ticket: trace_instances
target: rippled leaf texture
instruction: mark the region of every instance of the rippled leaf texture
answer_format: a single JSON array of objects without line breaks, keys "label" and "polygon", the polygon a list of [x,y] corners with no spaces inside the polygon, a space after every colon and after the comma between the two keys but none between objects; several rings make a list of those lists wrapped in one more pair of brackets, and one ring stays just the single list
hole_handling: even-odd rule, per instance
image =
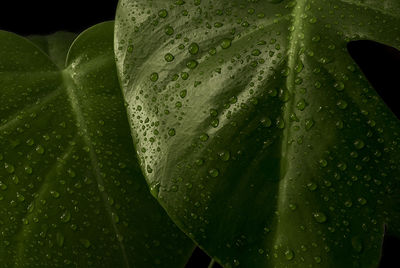
[{"label": "rippled leaf texture", "polygon": [[348,53],[346,46],[350,40],[369,39],[400,48],[400,2],[395,0],[287,1],[121,0],[117,14],[115,50],[117,54],[119,73],[131,123],[133,136],[147,180],[154,194],[179,226],[204,249],[226,267],[377,267],[385,224],[391,234],[399,234],[400,123],[376,93]]},{"label": "rippled leaf texture", "polygon": [[13,267],[182,267],[193,249],[192,243],[170,220],[154,198],[150,195],[136,159],[122,97],[116,73],[113,50],[113,22],[108,22],[96,26],[84,32],[77,38],[69,51],[66,67],[60,70],[51,59],[28,40],[8,32],[0,31],[0,233],[0,264],[2,268]]}]

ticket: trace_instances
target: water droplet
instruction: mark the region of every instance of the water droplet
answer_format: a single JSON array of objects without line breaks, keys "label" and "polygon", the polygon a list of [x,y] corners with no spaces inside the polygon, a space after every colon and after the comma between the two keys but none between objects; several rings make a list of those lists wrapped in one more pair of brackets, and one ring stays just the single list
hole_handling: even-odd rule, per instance
[{"label": "water droplet", "polygon": [[150,79],[152,82],[156,82],[158,80],[159,76],[157,72],[155,72],[150,75]]},{"label": "water droplet", "polygon": [[65,238],[64,238],[63,234],[62,234],[59,232],[57,232],[56,237],[56,242],[59,247],[63,247],[64,242]]},{"label": "water droplet", "polygon": [[214,169],[210,169],[209,172],[210,176],[215,177],[217,177],[219,175],[219,171],[217,169],[213,168]]},{"label": "water droplet", "polygon": [[90,241],[86,239],[80,239],[81,244],[86,248],[89,248],[91,245]]},{"label": "water droplet", "polygon": [[158,12],[158,16],[161,18],[165,18],[169,15],[168,14],[167,10],[163,9]]},{"label": "water droplet", "polygon": [[4,166],[7,172],[11,174],[14,173],[15,169],[13,165],[8,163],[4,163]]},{"label": "water droplet", "polygon": [[169,129],[168,134],[170,136],[175,136],[176,132],[174,128],[170,128],[172,129]]},{"label": "water droplet", "polygon": [[58,197],[59,199],[60,195],[57,191],[51,190],[50,193],[53,197],[57,199]]},{"label": "water droplet", "polygon": [[250,53],[254,56],[259,56],[261,53],[262,52],[258,49],[255,49]]},{"label": "water droplet", "polygon": [[305,128],[307,131],[311,129],[314,125],[314,120],[312,119],[306,119],[305,122]]},{"label": "water droplet", "polygon": [[315,191],[316,190],[318,186],[314,183],[310,182],[312,183],[308,183],[307,186],[307,188],[311,191]]},{"label": "water droplet", "polygon": [[360,203],[358,204],[364,205],[368,202],[367,201],[365,198],[361,197],[360,197],[356,200]]},{"label": "water droplet", "polygon": [[315,258],[314,256],[314,261],[317,263],[321,263],[322,259],[321,261],[321,257],[317,256]]},{"label": "water droplet", "polygon": [[223,161],[228,161],[230,158],[230,152],[225,150],[223,152],[222,150],[219,154],[220,159]]},{"label": "water droplet", "polygon": [[211,122],[211,126],[215,128],[218,127],[219,123],[219,120],[217,119],[213,119]]},{"label": "water droplet", "polygon": [[71,217],[71,214],[67,209],[61,216],[60,218],[61,222],[66,223],[68,223],[70,221]]},{"label": "water droplet", "polygon": [[334,85],[335,89],[338,91],[343,91],[345,87],[344,83],[339,81],[340,82],[336,82]]},{"label": "water droplet", "polygon": [[320,158],[319,163],[321,167],[326,167],[328,163],[325,159],[321,159]]},{"label": "water droplet", "polygon": [[194,69],[198,66],[198,62],[195,60],[190,60],[186,63],[186,67],[190,69]]},{"label": "water droplet", "polygon": [[358,139],[354,141],[354,145],[356,149],[362,149],[365,145],[363,141],[359,139]]},{"label": "water droplet", "polygon": [[201,134],[199,138],[200,138],[200,140],[204,142],[208,140],[209,138],[208,134],[204,133],[202,134]]},{"label": "water droplet", "polygon": [[313,216],[316,222],[321,223],[323,223],[327,221],[327,219],[326,215],[322,212],[315,212],[314,211]]},{"label": "water droplet", "polygon": [[285,258],[288,260],[292,260],[294,257],[294,252],[292,250],[288,249],[289,250],[286,250],[284,254],[285,254]]},{"label": "water droplet", "polygon": [[224,39],[222,40],[220,46],[221,44],[221,48],[226,49],[230,47],[231,45],[232,40],[231,42],[231,40],[226,38],[227,39]]},{"label": "water droplet", "polygon": [[343,100],[339,100],[337,103],[338,108],[344,110],[342,109],[346,109],[348,105],[348,104],[347,102]]},{"label": "water droplet", "polygon": [[295,72],[299,73],[303,70],[304,66],[302,62],[300,60],[299,62],[296,66],[295,68]]},{"label": "water droplet", "polygon": [[35,150],[37,150],[35,151],[39,154],[43,154],[45,150],[43,146],[39,145],[38,145]]},{"label": "water droplet", "polygon": [[190,54],[195,55],[199,52],[199,45],[196,43],[191,43],[188,48],[188,50]]},{"label": "water droplet", "polygon": [[262,118],[260,122],[262,125],[262,126],[266,127],[270,127],[272,125],[272,121],[267,117],[263,117],[265,118]]},{"label": "water droplet", "polygon": [[172,62],[174,60],[174,56],[170,53],[167,53],[164,57],[165,61],[170,62]]}]

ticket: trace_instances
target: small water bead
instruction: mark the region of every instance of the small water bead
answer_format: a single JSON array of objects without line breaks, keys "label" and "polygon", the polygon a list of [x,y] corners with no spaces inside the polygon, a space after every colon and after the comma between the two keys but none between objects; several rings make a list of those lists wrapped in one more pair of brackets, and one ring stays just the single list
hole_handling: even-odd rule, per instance
[{"label": "small water bead", "polygon": [[201,134],[199,138],[200,138],[200,140],[204,142],[208,140],[209,138],[208,134],[204,133],[202,134]]},{"label": "small water bead", "polygon": [[182,90],[179,95],[180,95],[181,98],[185,98],[187,94],[187,90]]},{"label": "small water bead", "polygon": [[339,100],[337,103],[338,108],[343,110],[347,108],[348,104],[347,102],[343,100]]},{"label": "small water bead", "polygon": [[172,129],[169,129],[168,134],[170,136],[175,136],[176,132],[174,128],[170,128]]},{"label": "small water bead", "polygon": [[224,150],[220,152],[219,155],[220,159],[223,161],[228,161],[230,158],[230,152],[226,150]]},{"label": "small water bead", "polygon": [[34,140],[32,139],[28,139],[26,142],[27,145],[32,146],[34,144]]},{"label": "small water bead", "polygon": [[272,124],[272,122],[270,118],[266,117],[262,118],[260,122],[262,126],[266,127],[270,127]]},{"label": "small water bead", "polygon": [[284,254],[286,259],[288,260],[292,260],[294,257],[294,252],[292,250],[288,249],[289,250],[286,250]]},{"label": "small water bead", "polygon": [[285,123],[283,119],[279,117],[278,117],[276,121],[276,126],[280,129],[286,128],[285,127]]},{"label": "small water bead", "polygon": [[302,111],[306,108],[307,104],[305,100],[306,99],[302,99],[298,101],[296,105],[296,108],[301,111]]},{"label": "small water bead", "polygon": [[360,149],[364,148],[365,144],[362,140],[358,139],[354,141],[354,144],[355,148],[360,150]]},{"label": "small water bead", "polygon": [[61,216],[60,218],[61,222],[66,223],[68,223],[70,221],[71,217],[71,214],[67,209]]},{"label": "small water bead", "polygon": [[251,55],[255,56],[259,56],[261,53],[262,52],[258,49],[254,49],[251,53]]},{"label": "small water bead", "polygon": [[194,55],[198,54],[199,50],[199,45],[196,43],[191,43],[189,46],[188,50],[190,54]]},{"label": "small water bead", "polygon": [[294,72],[299,73],[303,70],[304,66],[302,62],[301,61],[296,65],[295,70],[296,71]]},{"label": "small water bead", "polygon": [[90,241],[86,239],[80,239],[81,244],[86,248],[89,248],[91,245]]},{"label": "small water bead", "polygon": [[158,80],[159,76],[157,72],[155,72],[150,75],[150,79],[152,82],[156,82]]},{"label": "small water bead", "polygon": [[220,48],[226,49],[230,47],[232,42],[230,39],[225,38],[225,39],[222,40],[220,46],[222,47]]},{"label": "small water bead", "polygon": [[57,232],[56,237],[56,242],[59,247],[63,247],[65,238],[64,239],[64,235],[59,232]]},{"label": "small water bead", "polygon": [[345,87],[344,83],[339,81],[340,82],[336,82],[334,85],[335,89],[338,91],[343,91]]},{"label": "small water bead", "polygon": [[322,259],[321,261],[321,257],[317,256],[315,258],[314,256],[314,261],[317,263],[321,263]]},{"label": "small water bead", "polygon": [[307,186],[307,188],[311,191],[315,191],[317,188],[318,187],[317,184],[310,182],[312,183],[308,183]]},{"label": "small water bead", "polygon": [[322,212],[315,212],[314,211],[313,216],[316,222],[321,223],[323,223],[327,221],[327,219],[326,215]]},{"label": "small water bead", "polygon": [[208,173],[209,173],[211,177],[216,177],[220,174],[219,173],[218,169],[212,168],[214,169],[210,169]]},{"label": "small water bead", "polygon": [[17,191],[16,196],[18,200],[18,201],[23,202],[25,199],[25,197],[21,194],[18,192]]},{"label": "small water bead", "polygon": [[347,207],[350,208],[352,205],[352,201],[348,200],[343,204]]},{"label": "small water bead", "polygon": [[168,14],[167,10],[163,9],[158,12],[158,16],[161,18],[165,18],[169,15]]},{"label": "small water bead", "polygon": [[129,45],[127,48],[127,52],[130,53],[132,53],[134,50],[134,46],[133,45]]},{"label": "small water bead", "polygon": [[189,60],[186,65],[186,67],[190,69],[194,69],[198,66],[198,62],[195,60]]},{"label": "small water bead", "polygon": [[218,111],[215,109],[210,109],[210,115],[214,117],[218,116]]},{"label": "small water bead", "polygon": [[219,120],[217,119],[213,119],[211,122],[211,126],[215,128],[219,126]]},{"label": "small water bead", "polygon": [[357,200],[359,204],[364,205],[368,202],[367,201],[365,198],[361,197],[360,196]]},{"label": "small water bead", "polygon": [[328,163],[325,159],[320,159],[319,161],[319,165],[322,167],[326,167]]},{"label": "small water bead", "polygon": [[174,30],[171,26],[167,26],[166,28],[165,26],[165,34],[170,36],[174,34]]},{"label": "small water bead", "polygon": [[12,174],[13,172],[14,174],[15,168],[12,164],[6,163],[4,163],[4,167],[8,173]]},{"label": "small water bead", "polygon": [[52,197],[56,198],[56,199],[60,197],[60,195],[57,191],[51,190],[50,193],[52,196]]},{"label": "small water bead", "polygon": [[307,131],[311,129],[314,125],[314,120],[312,119],[306,119],[305,122],[305,128]]},{"label": "small water bead", "polygon": [[32,174],[33,172],[32,168],[30,166],[26,166],[24,169],[27,174]]},{"label": "small water bead", "polygon": [[181,73],[181,77],[183,80],[187,80],[189,78],[189,74],[187,72],[183,72]]},{"label": "small water bead", "polygon": [[164,57],[165,61],[170,62],[172,62],[174,60],[174,56],[170,53],[167,53]]}]

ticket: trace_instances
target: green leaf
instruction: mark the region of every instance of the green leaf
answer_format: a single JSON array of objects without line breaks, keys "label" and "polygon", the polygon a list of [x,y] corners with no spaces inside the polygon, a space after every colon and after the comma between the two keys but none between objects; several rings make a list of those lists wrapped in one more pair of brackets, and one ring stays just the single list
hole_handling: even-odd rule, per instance
[{"label": "green leaf", "polygon": [[77,36],[77,34],[68,32],[57,32],[49,36],[33,35],[26,37],[38,46],[41,50],[47,54],[54,64],[56,64],[59,68],[63,69],[65,66],[67,54],[72,43]]},{"label": "green leaf", "polygon": [[395,0],[377,1],[370,0],[314,1],[258,1],[152,0],[121,0],[117,11],[115,48],[118,68],[136,146],[145,176],[152,192],[176,223],[206,251],[226,267],[376,267],[379,261],[385,224],[390,233],[399,235],[400,169],[400,123],[378,96],[348,53],[346,46],[350,40],[371,39],[400,49],[400,2]]},{"label": "green leaf", "polygon": [[[137,162],[116,72],[113,50],[113,22],[107,22],[93,27],[81,34],[74,42],[69,51],[66,68],[60,70],[51,59],[28,40],[8,32],[0,31],[0,256],[0,267],[183,267],[194,248],[193,244],[172,222],[150,194]],[[62,51],[57,47],[53,47],[52,51]]]}]

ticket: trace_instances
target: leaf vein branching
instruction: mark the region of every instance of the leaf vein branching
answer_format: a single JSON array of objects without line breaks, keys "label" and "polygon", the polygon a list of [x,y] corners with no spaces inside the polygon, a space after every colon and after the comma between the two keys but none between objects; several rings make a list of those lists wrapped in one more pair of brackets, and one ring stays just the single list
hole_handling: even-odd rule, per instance
[{"label": "leaf vein branching", "polygon": [[10,116],[8,120],[7,120],[1,125],[0,126],[0,131],[6,130],[7,129],[11,127],[14,127],[23,122],[23,121],[18,118],[19,115],[26,114],[30,114],[36,111],[42,107],[44,105],[50,102],[60,95],[63,91],[61,86],[59,88],[53,91],[41,99],[37,100],[34,104],[27,106]]},{"label": "leaf vein branching", "polygon": [[[53,177],[55,173],[60,167],[64,167],[64,165],[58,161],[57,161],[50,167],[49,171],[45,174],[43,182],[39,187],[36,193],[35,198],[31,201],[34,202],[38,205],[33,206],[36,211],[39,207],[39,205],[43,203],[34,201],[37,200],[44,199],[43,196],[48,193],[49,183],[50,185],[49,179]],[[15,259],[16,260],[19,260],[23,258],[23,250],[26,245],[26,237],[24,237],[24,232],[27,228],[32,226],[30,225],[23,225],[21,222],[21,227],[16,235],[16,239],[17,247]],[[68,145],[68,146],[64,151],[63,155],[60,157],[61,161],[67,160],[70,156],[73,150],[73,142]],[[30,217],[34,215],[33,211],[27,210],[24,217],[30,221]],[[14,263],[14,267],[19,267],[19,265],[16,261]],[[76,135],[72,141],[76,140],[77,136]]]}]

